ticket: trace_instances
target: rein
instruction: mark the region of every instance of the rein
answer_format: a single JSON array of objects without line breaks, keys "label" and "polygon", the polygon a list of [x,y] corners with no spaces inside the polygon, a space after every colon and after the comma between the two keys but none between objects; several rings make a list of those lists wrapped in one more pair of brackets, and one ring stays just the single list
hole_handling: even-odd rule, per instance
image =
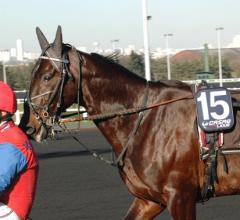
[{"label": "rein", "polygon": [[59,122],[62,123],[66,123],[78,121],[89,120],[95,121],[93,120],[99,120],[117,117],[117,116],[121,116],[133,114],[138,113],[151,109],[165,105],[173,103],[179,101],[187,99],[193,99],[193,97],[192,95],[188,95],[186,96],[185,96],[173,99],[167,100],[153,104],[148,105],[144,107],[135,107],[120,111],[93,115],[85,117],[81,116],[82,117],[77,117],[69,119],[59,119]]}]

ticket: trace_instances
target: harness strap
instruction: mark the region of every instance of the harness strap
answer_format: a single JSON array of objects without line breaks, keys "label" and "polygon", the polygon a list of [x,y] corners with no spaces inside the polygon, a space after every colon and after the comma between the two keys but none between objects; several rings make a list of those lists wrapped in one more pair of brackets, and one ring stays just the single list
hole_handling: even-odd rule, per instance
[{"label": "harness strap", "polygon": [[[67,72],[66,68],[67,69],[66,63],[63,63],[63,65],[62,70],[60,83],[59,88],[60,89],[59,96],[57,104],[57,107],[55,113],[55,121],[56,119],[57,118],[58,118],[61,112],[62,105],[63,101],[63,95],[64,85],[66,82]],[[63,55],[64,57],[67,55]]]},{"label": "harness strap", "polygon": [[[136,134],[139,127],[144,116],[145,111],[141,111],[136,121],[135,122],[134,128],[130,134],[127,141],[125,145],[115,162],[116,165],[119,166],[123,166],[123,158],[130,144],[131,142],[132,144],[133,139]],[[145,93],[142,105],[144,109],[145,105],[146,107],[148,97],[149,89],[149,83],[147,82],[146,90]]]},{"label": "harness strap", "polygon": [[214,182],[218,182],[216,170],[217,166],[217,150],[215,147],[215,145],[217,137],[217,133],[210,133],[209,135],[208,133],[209,152],[209,156],[206,160],[205,173],[205,180],[201,193],[202,197],[202,201],[206,201],[210,199],[209,198],[213,196],[214,190]]},{"label": "harness strap", "polygon": [[116,165],[113,161],[107,160],[98,153],[97,152],[92,150],[89,148],[76,137],[77,136],[72,135],[72,138],[80,144],[83,148],[90,153],[91,153],[91,155],[97,159],[98,159],[106,163],[107,164],[114,166],[116,166]]}]

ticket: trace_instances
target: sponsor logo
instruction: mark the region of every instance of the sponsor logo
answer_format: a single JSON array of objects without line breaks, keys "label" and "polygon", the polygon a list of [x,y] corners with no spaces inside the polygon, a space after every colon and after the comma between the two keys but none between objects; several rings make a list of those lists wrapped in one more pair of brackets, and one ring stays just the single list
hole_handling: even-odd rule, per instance
[{"label": "sponsor logo", "polygon": [[225,119],[221,120],[216,120],[204,121],[202,122],[202,126],[205,128],[209,127],[220,128],[227,128],[231,127],[232,120],[230,119]]}]

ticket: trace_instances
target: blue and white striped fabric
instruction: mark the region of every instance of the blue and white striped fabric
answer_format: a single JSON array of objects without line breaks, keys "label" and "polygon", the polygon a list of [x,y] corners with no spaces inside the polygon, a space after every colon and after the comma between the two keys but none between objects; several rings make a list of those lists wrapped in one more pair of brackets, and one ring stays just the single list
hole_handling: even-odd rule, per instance
[{"label": "blue and white striped fabric", "polygon": [[0,146],[0,193],[1,193],[6,190],[6,189],[12,182],[16,175],[23,171],[26,166],[26,162],[27,162],[25,157],[20,150],[17,149],[13,144],[7,143],[1,143]]}]

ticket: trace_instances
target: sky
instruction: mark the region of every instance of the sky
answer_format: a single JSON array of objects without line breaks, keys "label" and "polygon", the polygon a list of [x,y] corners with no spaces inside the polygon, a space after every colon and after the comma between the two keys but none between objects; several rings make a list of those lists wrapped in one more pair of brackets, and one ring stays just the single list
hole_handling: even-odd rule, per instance
[{"label": "sky", "polygon": [[[85,46],[89,49],[94,48],[93,43],[97,41],[102,49],[111,48],[111,40],[119,39],[115,47],[126,47],[129,45],[134,45],[138,48],[143,48],[143,29],[142,6],[142,0],[39,0],[0,0],[0,50],[8,49],[16,47],[16,39],[23,39],[25,51],[39,52],[40,48],[36,36],[35,29],[38,25],[50,42],[54,40],[56,30],[58,25],[62,25],[63,37],[64,43],[68,43],[76,47]],[[224,27],[220,34],[221,38],[221,43],[223,46],[229,44],[234,36],[240,34],[240,0],[235,0],[147,0],[148,14],[153,17],[148,22],[149,45],[151,50],[158,48],[165,48],[166,40],[163,35],[171,32],[173,36],[169,38],[169,47],[174,48],[196,48],[208,43],[215,47],[217,46],[217,34],[215,29],[218,27]]]}]

